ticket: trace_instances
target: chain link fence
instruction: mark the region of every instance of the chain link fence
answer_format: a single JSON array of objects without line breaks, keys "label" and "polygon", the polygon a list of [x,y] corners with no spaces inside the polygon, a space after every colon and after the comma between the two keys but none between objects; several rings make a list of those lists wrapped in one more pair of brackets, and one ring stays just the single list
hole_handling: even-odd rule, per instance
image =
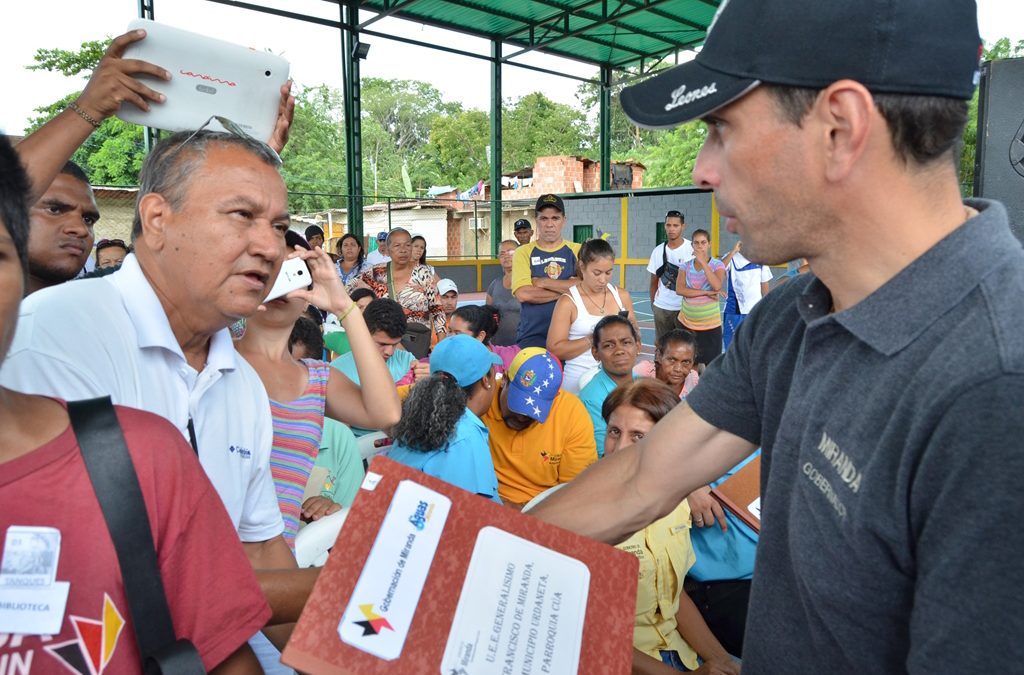
[{"label": "chain link fence", "polygon": [[[362,196],[357,199],[362,208],[364,245],[368,252],[376,248],[376,234],[402,227],[412,234],[423,236],[427,243],[427,256],[433,260],[491,259],[492,226],[490,201],[484,199],[378,197]],[[341,194],[291,193],[290,206],[295,229],[303,230],[309,225],[319,225],[324,231],[327,251],[334,252],[334,246],[348,230],[349,197]],[[503,240],[513,238],[513,223],[521,218],[533,219],[533,199],[501,201],[501,219],[496,224]]]},{"label": "chain link fence", "polygon": [[[439,260],[491,259],[491,220],[490,201],[481,199],[379,197],[363,196],[357,200],[362,206],[364,246],[368,252],[376,249],[376,234],[400,227],[426,238],[428,258]],[[294,229],[302,233],[308,225],[319,225],[325,232],[325,249],[333,253],[337,242],[348,230],[349,196],[342,194],[310,193],[291,193],[288,200]],[[95,239],[129,239],[138,188],[133,186],[94,186],[94,192],[101,216],[95,228]],[[511,200],[501,202],[501,239],[512,239],[513,223],[520,218],[534,219],[532,200]]]}]

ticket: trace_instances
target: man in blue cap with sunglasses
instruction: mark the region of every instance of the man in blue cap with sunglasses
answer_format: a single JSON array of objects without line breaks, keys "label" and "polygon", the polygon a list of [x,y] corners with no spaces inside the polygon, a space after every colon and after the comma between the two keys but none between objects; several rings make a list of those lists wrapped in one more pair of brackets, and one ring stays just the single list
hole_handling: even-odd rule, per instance
[{"label": "man in blue cap with sunglasses", "polygon": [[707,124],[707,138],[694,166],[694,185],[713,190],[726,228],[741,237],[745,256],[762,265],[807,257],[812,272],[789,282],[755,306],[726,354],[709,366],[698,387],[641,442],[598,463],[536,509],[533,515],[609,542],[618,541],[668,512],[688,493],[716,478],[761,445],[761,530],[742,657],[744,673],[1016,672],[1024,661],[1024,528],[1013,526],[1023,512],[1024,430],[1024,252],[1010,230],[1005,208],[996,202],[961,199],[956,164],[981,52],[974,1],[878,0],[723,0],[696,59],[622,91],[625,114],[642,126],[665,129],[698,118]]}]

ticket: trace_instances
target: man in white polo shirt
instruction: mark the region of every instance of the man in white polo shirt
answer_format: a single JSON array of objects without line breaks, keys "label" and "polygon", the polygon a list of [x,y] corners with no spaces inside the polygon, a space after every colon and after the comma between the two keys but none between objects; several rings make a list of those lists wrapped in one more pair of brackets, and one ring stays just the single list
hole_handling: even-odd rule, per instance
[{"label": "man in white polo shirt", "polygon": [[[114,403],[143,409],[166,417],[190,440],[204,469],[224,503],[254,567],[259,571],[295,568],[295,561],[281,535],[283,527],[269,468],[272,431],[268,397],[255,371],[235,353],[227,325],[255,311],[265,296],[285,254],[284,233],[288,229],[287,194],[276,153],[260,142],[205,130],[194,135],[178,133],[157,144],[143,165],[133,231],[134,253],[127,256],[120,271],[103,278],[78,281],[38,291],[22,304],[18,332],[0,375],[3,385],[22,392],[57,396],[70,400],[110,395]],[[312,583],[312,574],[297,570],[284,580],[278,571],[260,577],[276,618],[296,615]]]},{"label": "man in white polo shirt", "polygon": [[655,343],[661,340],[661,336],[678,327],[677,316],[681,308],[682,297],[676,293],[675,283],[679,268],[684,263],[694,257],[691,242],[683,237],[684,223],[684,215],[676,210],[670,210],[665,217],[664,226],[667,241],[656,246],[652,252],[647,270],[651,273],[650,288],[650,296],[656,331]]}]

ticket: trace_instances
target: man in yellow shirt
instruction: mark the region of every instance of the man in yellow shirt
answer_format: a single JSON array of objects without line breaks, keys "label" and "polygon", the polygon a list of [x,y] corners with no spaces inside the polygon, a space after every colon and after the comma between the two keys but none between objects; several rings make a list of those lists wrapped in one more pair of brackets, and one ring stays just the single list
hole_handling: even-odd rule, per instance
[{"label": "man in yellow shirt", "polygon": [[580,245],[562,239],[562,228],[565,223],[565,212],[563,200],[555,194],[546,194],[539,197],[535,207],[538,233],[537,240],[523,245],[516,249],[513,259],[511,289],[514,296],[522,304],[516,342],[521,348],[546,346],[548,328],[556,301],[576,283],[576,263]]},{"label": "man in yellow shirt", "polygon": [[585,408],[576,396],[560,390],[562,374],[558,360],[546,350],[536,347],[521,350],[512,362],[490,408],[482,419],[489,430],[489,440],[493,462],[499,483],[499,494],[504,503],[520,508],[536,495],[555,485],[568,482],[597,459],[593,425]]}]

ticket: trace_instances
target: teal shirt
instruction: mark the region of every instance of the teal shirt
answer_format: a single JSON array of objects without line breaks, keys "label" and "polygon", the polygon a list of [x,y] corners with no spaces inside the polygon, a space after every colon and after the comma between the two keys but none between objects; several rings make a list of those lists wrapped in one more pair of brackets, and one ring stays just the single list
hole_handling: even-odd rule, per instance
[{"label": "teal shirt", "polygon": [[496,503],[502,503],[498,495],[498,482],[490,452],[488,428],[468,407],[460,418],[445,448],[426,452],[415,450],[396,442],[387,453],[389,458],[475,494],[486,496]]},{"label": "teal shirt", "polygon": [[[396,349],[392,356],[386,362],[388,369],[396,383],[408,373],[416,358],[408,351]],[[356,366],[354,354],[350,352],[340,356],[331,362],[331,366],[337,369],[358,385],[360,381]],[[354,435],[358,437],[375,431],[352,426],[351,429]]]},{"label": "teal shirt", "polygon": [[[723,533],[718,526],[690,529],[691,543],[697,560],[686,575],[700,581],[744,580],[752,578],[757,544],[760,536],[728,509],[724,509],[727,522],[727,531]],[[761,453],[759,448],[717,480],[710,484],[714,489]]]},{"label": "teal shirt", "polygon": [[[408,351],[396,349],[392,356],[385,362],[395,382],[399,381],[409,372],[415,360],[414,356]],[[339,370],[358,385],[360,381],[356,367],[354,354],[350,352],[337,357],[330,365]]]},{"label": "teal shirt", "polygon": [[327,474],[321,496],[327,497],[344,507],[349,507],[353,502],[356,494],[365,477],[365,471],[355,436],[347,425],[325,417],[320,450],[313,466],[326,468]]},{"label": "teal shirt", "polygon": [[[608,374],[600,367],[587,385],[580,390],[579,397],[591,418],[595,432],[595,438],[598,457],[602,458],[604,454],[604,446],[607,428],[606,423],[602,416],[602,407],[606,398],[617,386]],[[636,380],[638,376],[634,374],[632,379]]]}]

